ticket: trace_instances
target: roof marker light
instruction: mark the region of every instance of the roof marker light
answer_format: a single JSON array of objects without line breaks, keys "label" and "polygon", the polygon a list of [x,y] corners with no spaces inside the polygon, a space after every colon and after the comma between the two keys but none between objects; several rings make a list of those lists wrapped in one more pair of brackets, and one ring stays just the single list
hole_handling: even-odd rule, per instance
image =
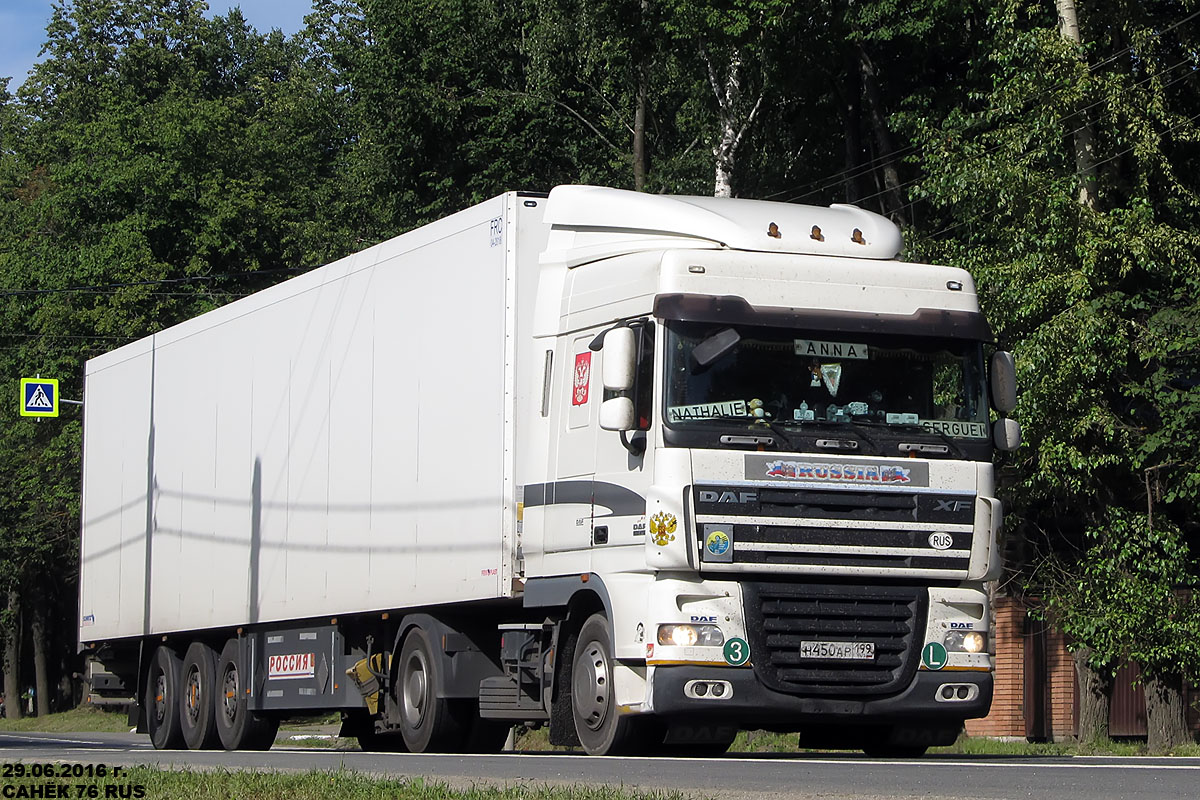
[{"label": "roof marker light", "polygon": [[863,245],[867,244],[862,232],[859,228],[855,228],[852,233],[851,237],[851,241],[858,244]]},{"label": "roof marker light", "polygon": [[953,291],[963,291],[963,284],[959,281],[953,280],[949,280],[946,284],[947,289]]},{"label": "roof marker light", "polygon": [[817,241],[825,241],[825,238],[819,226],[813,224],[811,232],[810,238]]},{"label": "roof marker light", "polygon": [[688,268],[689,273],[704,274],[706,270],[704,266],[698,265],[690,265]]}]

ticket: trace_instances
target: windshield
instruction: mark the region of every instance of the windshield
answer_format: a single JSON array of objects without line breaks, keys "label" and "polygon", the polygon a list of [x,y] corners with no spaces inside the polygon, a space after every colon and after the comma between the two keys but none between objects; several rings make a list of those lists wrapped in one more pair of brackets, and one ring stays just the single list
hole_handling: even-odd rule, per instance
[{"label": "windshield", "polygon": [[929,337],[884,335],[673,321],[669,326],[666,361],[665,422],[672,429],[697,431],[731,427],[773,428],[796,432],[820,427],[827,436],[831,425],[846,429],[878,426],[912,440],[947,441],[957,445],[987,444],[989,437],[982,348],[979,342]]}]

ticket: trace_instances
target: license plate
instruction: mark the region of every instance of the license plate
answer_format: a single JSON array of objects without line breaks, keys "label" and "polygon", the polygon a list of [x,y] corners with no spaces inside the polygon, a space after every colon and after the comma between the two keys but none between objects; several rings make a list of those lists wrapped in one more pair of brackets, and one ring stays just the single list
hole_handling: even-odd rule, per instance
[{"label": "license plate", "polygon": [[845,642],[801,641],[800,646],[800,658],[805,659],[820,659],[870,661],[875,658],[875,642]]}]

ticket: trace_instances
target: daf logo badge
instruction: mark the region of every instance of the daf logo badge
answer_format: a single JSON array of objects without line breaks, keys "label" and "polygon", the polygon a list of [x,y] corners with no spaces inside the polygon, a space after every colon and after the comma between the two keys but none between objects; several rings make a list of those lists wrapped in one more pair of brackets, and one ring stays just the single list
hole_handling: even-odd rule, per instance
[{"label": "daf logo badge", "polygon": [[704,503],[739,503],[744,504],[757,502],[757,492],[709,491],[700,491],[699,496],[700,501]]}]

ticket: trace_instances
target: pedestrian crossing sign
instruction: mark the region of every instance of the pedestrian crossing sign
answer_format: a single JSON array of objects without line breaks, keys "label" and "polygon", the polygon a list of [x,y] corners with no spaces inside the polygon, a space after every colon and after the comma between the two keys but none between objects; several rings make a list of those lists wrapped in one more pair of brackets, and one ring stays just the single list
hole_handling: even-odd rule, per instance
[{"label": "pedestrian crossing sign", "polygon": [[57,379],[27,378],[21,378],[21,385],[22,404],[20,414],[24,416],[41,417],[59,417],[59,396]]}]

